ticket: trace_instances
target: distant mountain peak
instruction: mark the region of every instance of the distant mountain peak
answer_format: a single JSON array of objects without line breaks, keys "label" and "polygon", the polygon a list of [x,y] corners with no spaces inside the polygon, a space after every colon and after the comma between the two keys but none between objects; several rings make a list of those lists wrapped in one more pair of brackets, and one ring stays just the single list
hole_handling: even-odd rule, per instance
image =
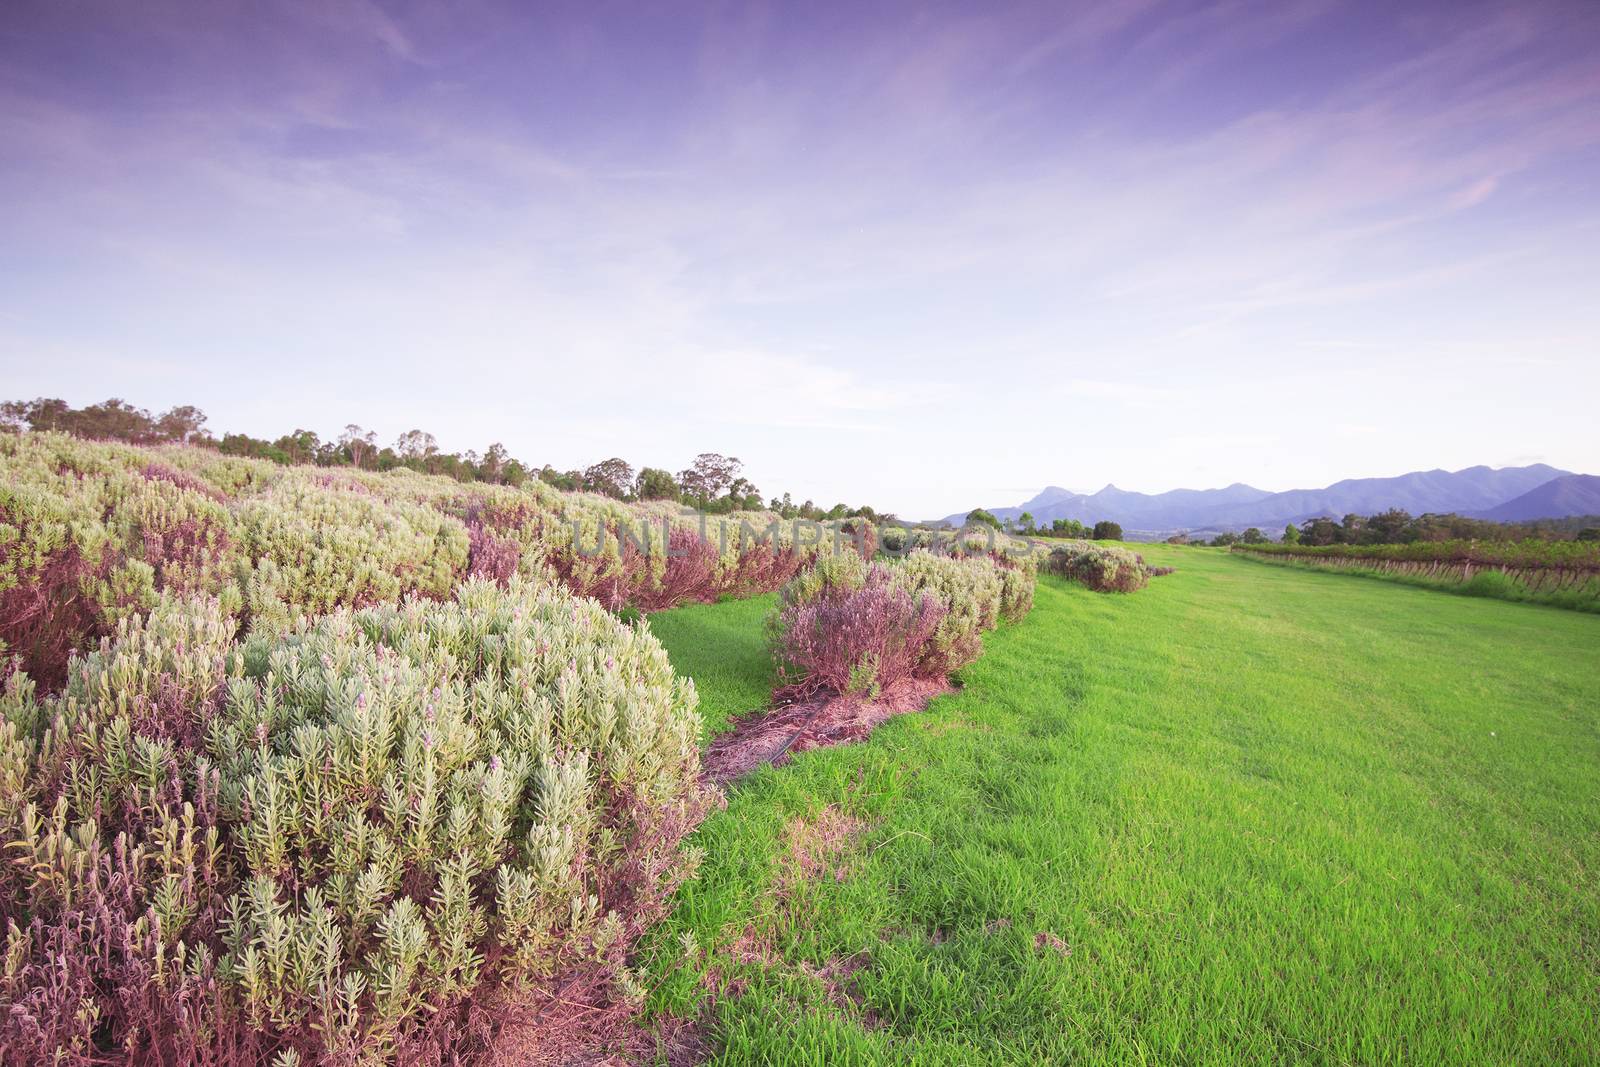
[{"label": "distant mountain peak", "polygon": [[1554,478],[1513,499],[1480,513],[1480,517],[1503,522],[1517,522],[1546,518],[1560,518],[1578,515],[1600,515],[1600,477],[1592,475],[1570,474]]},{"label": "distant mountain peak", "polygon": [[[1413,513],[1440,512],[1485,515],[1553,481],[1572,477],[1572,473],[1542,464],[1496,469],[1481,465],[1451,472],[1438,468],[1390,477],[1344,479],[1323,488],[1268,492],[1238,481],[1220,489],[1180,489],[1154,494],[1125,491],[1110,482],[1092,495],[1050,485],[1021,506],[987,508],[1000,519],[1016,519],[1026,511],[1042,526],[1058,518],[1088,523],[1104,520],[1118,522],[1131,537],[1162,537],[1175,532],[1242,530],[1248,527],[1275,528],[1323,515],[1337,519],[1348,513],[1369,515],[1396,507]],[[1600,478],[1575,476],[1578,480],[1551,489],[1545,497],[1535,497],[1518,507],[1535,509],[1540,517],[1589,513],[1592,490],[1600,493]],[[964,512],[946,520],[958,525],[966,517]]]}]

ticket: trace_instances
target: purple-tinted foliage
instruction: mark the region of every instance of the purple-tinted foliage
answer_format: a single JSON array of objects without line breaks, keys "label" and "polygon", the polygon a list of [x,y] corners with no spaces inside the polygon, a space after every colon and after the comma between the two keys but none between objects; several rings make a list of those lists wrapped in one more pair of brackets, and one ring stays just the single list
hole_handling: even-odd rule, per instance
[{"label": "purple-tinted foliage", "polygon": [[203,495],[220,502],[226,499],[225,495],[212,486],[193,474],[155,462],[149,462],[139,471],[145,479],[152,481],[163,481]]},{"label": "purple-tinted foliage", "polygon": [[469,575],[488,578],[503,583],[510,579],[517,571],[521,556],[521,547],[515,540],[499,536],[481,523],[473,522],[469,527]]},{"label": "purple-tinted foliage", "polygon": [[641,589],[634,597],[634,604],[640,611],[651,612],[690,602],[713,602],[718,596],[717,579],[718,550],[711,542],[689,529],[675,528],[669,532],[666,556],[659,582]]},{"label": "purple-tinted foliage", "polygon": [[71,655],[79,646],[104,631],[97,614],[82,591],[83,581],[95,571],[74,544],[69,543],[45,559],[41,567],[10,588],[0,593],[0,639],[14,656],[20,657],[22,669],[43,686],[56,687],[65,679]]},{"label": "purple-tinted foliage", "polygon": [[895,584],[888,568],[872,567],[861,587],[829,586],[808,601],[784,608],[774,627],[780,684],[779,699],[803,699],[825,693],[871,696],[912,676],[931,676],[923,665],[926,647],[947,612],[942,602],[930,592],[917,597]]},{"label": "purple-tinted foliage", "polygon": [[[101,835],[88,841],[75,876],[43,879],[13,863],[0,872],[0,924],[13,931],[9,961],[13,968],[0,985],[0,1063],[57,1063],[71,1067],[107,1061],[107,1051],[120,1050],[118,1062],[205,1066],[263,1062],[269,1054],[238,1011],[230,1011],[215,966],[217,938],[230,885],[224,853],[205,846],[220,823],[217,772],[185,782],[174,758],[167,756],[159,786],[131,785],[108,790],[99,817]],[[41,763],[34,778],[34,806],[43,820],[70,783],[65,771],[80,764],[81,745],[69,742],[56,760]],[[167,708],[174,720],[165,724],[145,722],[135,731],[140,737],[191,737],[194,711],[174,697]],[[154,841],[172,844],[177,867],[162,865]],[[183,922],[164,930],[156,909]]]}]

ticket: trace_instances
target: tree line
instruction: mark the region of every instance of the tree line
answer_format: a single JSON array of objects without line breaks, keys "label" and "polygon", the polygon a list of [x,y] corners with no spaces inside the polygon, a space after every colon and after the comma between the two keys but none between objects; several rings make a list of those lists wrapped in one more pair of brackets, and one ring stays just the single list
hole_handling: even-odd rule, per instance
[{"label": "tree line", "polygon": [[770,509],[786,517],[822,520],[858,517],[877,523],[895,519],[868,506],[851,507],[841,502],[825,509],[809,499],[797,504],[787,492],[764,502],[759,489],[742,474],[743,464],[738,458],[710,452],[700,453],[689,467],[675,473],[656,467],[635,468],[621,457],[612,457],[578,470],[560,471],[547,464],[537,468],[512,456],[501,442],[493,442],[484,451],[444,452],[433,434],[416,428],[400,435],[392,445],[379,445],[376,434],[352,422],[336,437],[326,440],[314,431],[301,428],[272,440],[235,432],[216,437],[207,428],[208,416],[194,405],[180,405],[158,414],[116,398],[76,409],[57,397],[0,403],[0,432],[57,431],[88,439],[120,441],[136,445],[183,444],[212,448],[223,454],[262,459],[285,465],[303,464],[383,471],[404,468],[463,481],[518,485],[535,478],[560,490],[594,492],[625,501],[666,499],[711,512]]},{"label": "tree line", "polygon": [[996,529],[1028,536],[1040,536],[1087,540],[1104,540],[1119,541],[1123,539],[1123,531],[1118,523],[1105,519],[1090,526],[1074,519],[1056,518],[1047,526],[1040,526],[1031,512],[1024,511],[1014,520],[1001,520],[988,510],[980,508],[969,512],[965,520],[967,525],[978,524],[989,525]]},{"label": "tree line", "polygon": [[[1351,513],[1338,520],[1325,516],[1308,519],[1298,525],[1286,524],[1281,544],[1320,547],[1335,545],[1379,545],[1460,541],[1600,541],[1600,516],[1581,516],[1513,522],[1497,522],[1449,513],[1427,513],[1415,517],[1403,509],[1393,509],[1367,516]],[[1224,547],[1236,544],[1254,545],[1271,541],[1259,528],[1251,527],[1242,533],[1224,532],[1208,541],[1180,534],[1168,539],[1170,543],[1183,543]]]}]

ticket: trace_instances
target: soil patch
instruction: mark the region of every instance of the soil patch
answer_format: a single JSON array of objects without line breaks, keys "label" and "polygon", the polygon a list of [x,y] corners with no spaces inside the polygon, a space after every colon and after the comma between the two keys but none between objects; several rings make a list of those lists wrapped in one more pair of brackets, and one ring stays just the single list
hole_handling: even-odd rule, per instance
[{"label": "soil patch", "polygon": [[[703,1062],[712,1052],[695,1020],[667,1020],[645,1028],[617,994],[583,974],[552,990],[527,990],[515,1006],[506,1005],[500,1026],[490,1042],[489,1067],[519,1067],[533,1063],[573,1067],[605,1067],[664,1062],[672,1067]],[[796,751],[863,740],[879,724],[896,715],[923,710],[932,699],[954,689],[946,680],[910,679],[894,685],[874,699],[834,697],[773,707],[737,720],[733,731],[713,743],[702,760],[705,781],[721,786],[767,764],[782,765]],[[867,825],[832,805],[811,816],[793,819],[785,826],[785,848],[778,889],[785,896],[803,881],[824,878],[841,880],[849,874],[848,853]],[[851,978],[866,962],[863,954],[818,966],[802,965],[797,971],[820,982],[831,1003],[861,1011],[861,1001]],[[747,929],[733,948],[737,962],[782,965],[771,939]],[[720,990],[725,995],[736,995],[742,983],[735,981]],[[711,974],[707,983],[714,988],[723,986],[722,975]],[[866,1025],[877,1024],[867,1012]]]},{"label": "soil patch", "polygon": [[712,743],[703,760],[704,777],[720,786],[750,773],[764,765],[781,766],[794,753],[825,746],[852,743],[864,739],[877,725],[894,716],[924,709],[933,698],[953,690],[945,679],[908,679],[887,689],[875,699],[846,696],[835,696],[776,707],[737,720],[733,730]]},{"label": "soil patch", "polygon": [[501,1020],[492,1039],[485,1062],[488,1067],[529,1067],[536,1064],[551,1067],[632,1067],[639,1064],[664,1064],[668,1067],[688,1067],[707,1061],[711,1051],[696,1021],[673,1018],[661,1020],[648,1027],[640,1025],[637,1015],[613,989],[599,987],[579,976],[557,988],[527,991],[501,1006]]},{"label": "soil patch", "polygon": [[786,893],[799,881],[807,881],[828,877],[841,882],[851,872],[846,856],[856,839],[867,826],[863,821],[847,814],[834,805],[828,805],[811,818],[799,817],[790,820],[785,827],[786,846],[784,871],[780,876],[779,893]]}]

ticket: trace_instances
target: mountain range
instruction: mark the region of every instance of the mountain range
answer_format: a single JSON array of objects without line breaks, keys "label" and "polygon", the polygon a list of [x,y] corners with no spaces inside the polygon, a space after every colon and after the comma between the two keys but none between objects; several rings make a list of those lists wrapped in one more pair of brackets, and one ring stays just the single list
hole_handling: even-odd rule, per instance
[{"label": "mountain range", "polygon": [[[1346,479],[1323,488],[1268,492],[1241,483],[1210,490],[1179,489],[1157,494],[1131,492],[1109,485],[1089,495],[1053,486],[1018,506],[987,508],[1000,519],[1016,519],[1026,511],[1042,526],[1059,517],[1091,524],[1104,519],[1119,523],[1130,539],[1163,537],[1176,532],[1211,533],[1257,527],[1274,534],[1285,525],[1321,516],[1368,515],[1396,507],[1415,514],[1452,512],[1506,522],[1600,513],[1600,477],[1569,472],[1543,464],[1496,469],[1481,465],[1452,472],[1438,469],[1385,478]],[[967,513],[958,513],[943,521],[960,525]]]}]

